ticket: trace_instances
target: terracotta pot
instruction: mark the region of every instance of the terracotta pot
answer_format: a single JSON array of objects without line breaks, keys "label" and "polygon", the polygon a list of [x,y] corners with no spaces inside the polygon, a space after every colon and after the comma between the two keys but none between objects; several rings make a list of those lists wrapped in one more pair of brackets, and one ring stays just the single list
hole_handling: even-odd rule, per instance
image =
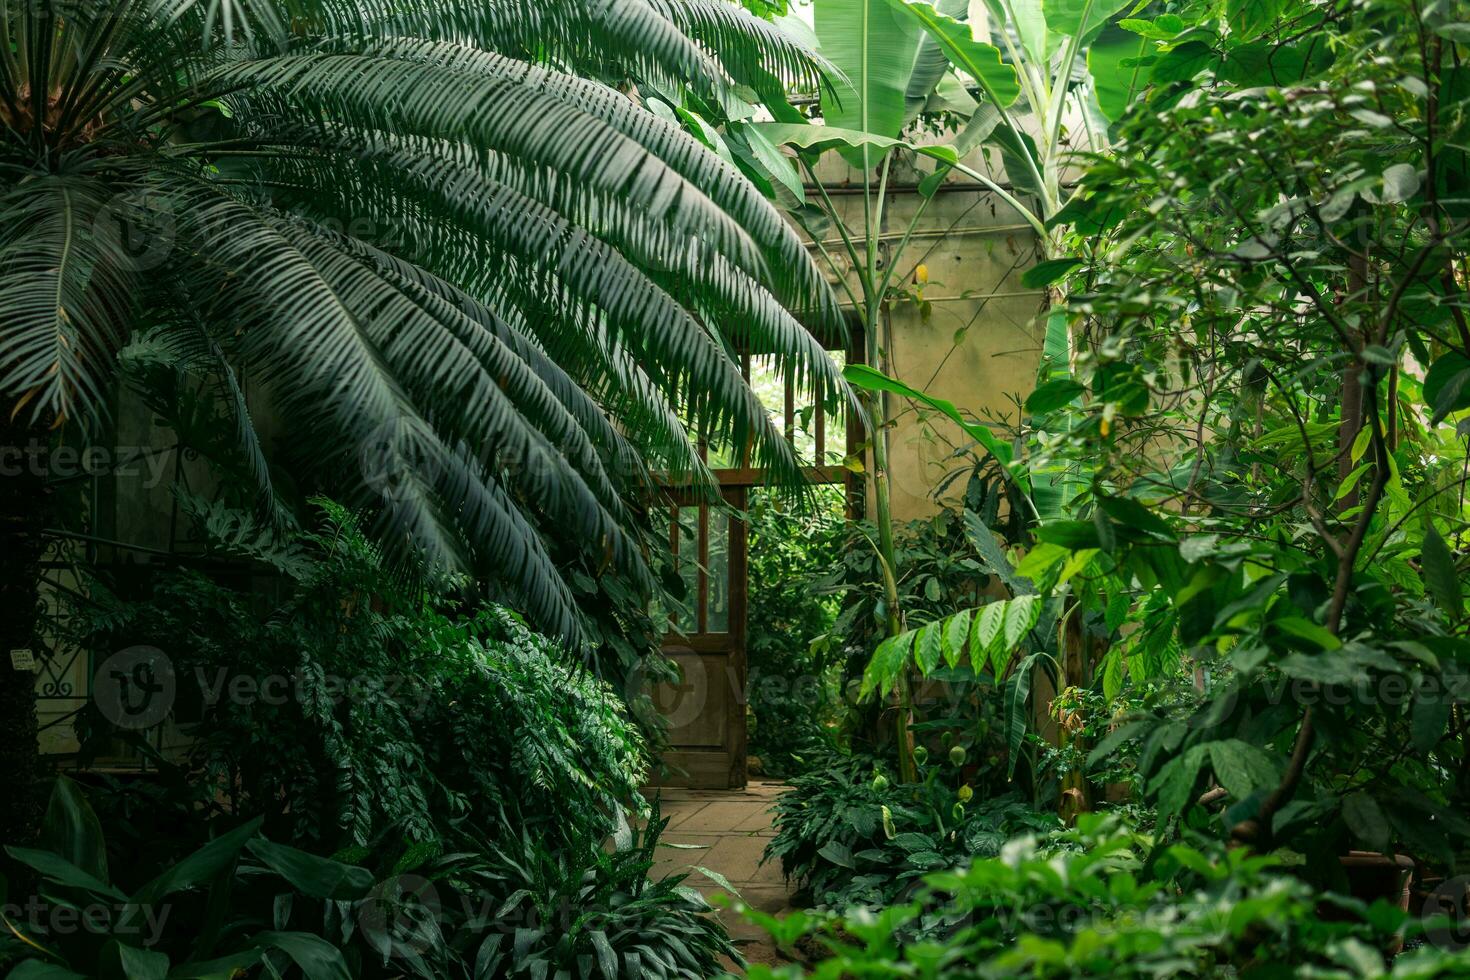
[{"label": "terracotta pot", "polygon": [[[1339,859],[1347,878],[1350,895],[1367,903],[1382,899],[1394,904],[1407,913],[1410,909],[1415,863],[1409,856],[1401,854],[1391,856],[1376,852],[1351,851]],[[1396,939],[1385,952],[1392,957],[1402,951],[1402,939]]]},{"label": "terracotta pot", "polygon": [[1352,851],[1338,858],[1348,879],[1350,895],[1369,903],[1381,898],[1397,905],[1405,912],[1410,910],[1411,888],[1415,864],[1409,856],[1401,854],[1391,856],[1376,852]]}]

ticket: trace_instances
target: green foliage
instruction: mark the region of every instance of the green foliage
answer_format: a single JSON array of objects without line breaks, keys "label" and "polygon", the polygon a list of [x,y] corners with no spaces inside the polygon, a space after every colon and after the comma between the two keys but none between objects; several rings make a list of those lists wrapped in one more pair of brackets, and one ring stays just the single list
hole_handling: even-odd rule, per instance
[{"label": "green foliage", "polygon": [[[1031,810],[1014,796],[978,797],[972,782],[984,785],[961,745],[920,765],[923,782],[909,785],[890,780],[872,757],[853,757],[792,779],[792,789],[778,798],[774,825],[778,833],[767,848],[766,860],[780,859],[783,872],[819,908],[843,911],[858,907],[876,910],[909,899],[929,872],[966,863],[974,856],[996,854],[1005,840],[1020,832],[1058,828],[1057,818]],[[926,917],[912,924],[911,937],[936,935],[951,923],[944,916]]]},{"label": "green foliage", "polygon": [[[6,909],[19,911],[20,921],[6,921],[7,932],[0,942],[0,962],[13,966],[9,974],[17,980],[28,978],[124,977],[128,980],[155,980],[164,976],[205,977],[264,968],[276,977],[297,971],[307,980],[347,980],[349,972],[340,949],[311,932],[282,930],[241,915],[230,896],[245,847],[263,844],[258,818],[221,834],[183,859],[133,884],[116,881],[109,872],[101,824],[76,785],[63,777],[58,779],[44,825],[44,846],[37,848],[6,847],[9,857],[33,870],[44,884],[44,896]],[[356,868],[358,886],[371,877]],[[71,913],[58,919],[58,909]],[[202,892],[209,901],[195,900]]]},{"label": "green foliage", "polygon": [[809,507],[793,507],[769,493],[757,493],[749,504],[747,649],[749,704],[754,723],[750,735],[750,752],[760,757],[766,775],[784,775],[821,759],[840,708],[839,672],[827,657],[827,645],[816,641],[831,631],[840,605],[836,597],[816,587],[841,560],[847,538],[840,487],[823,487]]},{"label": "green foliage", "polygon": [[[140,596],[109,598],[89,614],[88,647],[101,651],[151,645],[167,655],[177,685],[172,717],[190,737],[178,784],[227,814],[265,815],[267,833],[329,849],[367,842],[380,828],[393,824],[412,840],[433,840],[456,822],[514,799],[553,835],[600,838],[618,809],[633,802],[645,771],[642,738],[629,722],[616,692],[578,666],[566,650],[533,632],[505,609],[408,589],[384,570],[381,557],[352,517],[334,505],[325,504],[320,530],[293,535],[287,576],[277,583],[276,596],[233,588],[192,570],[161,574]],[[127,719],[104,717],[95,705],[90,719],[96,749],[127,730]],[[238,534],[229,541],[230,554],[268,560],[284,547],[276,540],[249,544]]]},{"label": "green foliage", "polygon": [[1222,21],[1126,23],[1154,48],[1148,108],[1123,119],[1114,153],[1094,160],[1063,223],[1086,262],[1071,274],[1070,328],[1079,343],[1069,427],[1038,448],[1039,462],[1077,474],[1079,489],[1067,519],[1043,521],[1027,563],[1043,594],[1066,590],[1082,609],[1104,620],[1111,641],[1091,663],[1105,696],[1127,686],[1168,689],[1090,753],[1098,766],[1120,748],[1131,752],[1161,819],[1220,833],[1265,850],[1284,845],[1313,856],[1312,870],[1330,881],[1346,848],[1402,849],[1449,870],[1470,844],[1464,810],[1466,649],[1459,567],[1464,563],[1466,431],[1462,428],[1458,361],[1470,351],[1462,268],[1468,250],[1463,200],[1470,172],[1455,142],[1470,116],[1452,10],[1377,0],[1345,6],[1289,3],[1274,17],[1241,5]]},{"label": "green foliage", "polygon": [[[742,958],[699,891],[685,884],[687,874],[674,874],[653,882],[647,877],[656,860],[660,836],[667,823],[655,808],[645,828],[628,830],[609,852],[593,848],[554,852],[528,834],[492,850],[479,874],[495,882],[496,896],[506,896],[495,913],[500,921],[489,934],[465,947],[465,958],[472,948],[478,976],[573,975],[592,960],[605,980],[656,978],[704,978],[720,974],[724,957],[740,966]],[[505,921],[524,923],[529,932],[506,930]]]},{"label": "green foliage", "polygon": [[[781,922],[747,909],[747,914],[793,952],[801,948],[820,950],[821,960],[806,966],[752,967],[751,977],[1035,977],[1044,978],[1249,977],[1428,978],[1462,976],[1470,966],[1470,954],[1425,945],[1397,958],[1385,969],[1384,952],[1406,935],[1413,942],[1427,926],[1381,901],[1372,905],[1339,895],[1324,894],[1281,870],[1272,859],[1249,856],[1244,850],[1174,844],[1154,862],[1145,861],[1153,841],[1121,826],[1115,818],[1087,814],[1074,831],[1014,838],[996,856],[983,858],[962,869],[929,874],[916,898],[870,913],[836,917],[800,912]],[[948,927],[924,942],[905,939],[916,923],[942,920]]]},{"label": "green foliage", "polygon": [[63,429],[80,444],[105,437],[116,381],[124,376],[197,448],[234,449],[242,495],[293,507],[296,490],[327,493],[373,515],[366,527],[400,558],[422,553],[438,566],[495,580],[537,626],[569,639],[579,634],[573,593],[552,553],[565,547],[649,586],[636,517],[623,498],[645,488],[652,468],[707,482],[697,443],[743,446],[778,479],[797,480],[796,456],[740,375],[735,348],[768,350],[821,400],[836,405],[846,389],[821,347],[790,310],[835,336],[845,329],[830,290],[781,214],[709,143],[650,109],[688,100],[742,117],[761,100],[784,106],[783,84],[819,88],[829,66],[766,22],[720,0],[305,2],[278,0],[37,0],[0,10],[7,55],[0,67],[0,153],[8,172],[0,207],[0,411],[41,433]]},{"label": "green foliage", "polygon": [[34,869],[45,882],[44,895],[6,908],[21,914],[0,940],[0,961],[18,979],[88,977],[152,980],[161,977],[259,976],[338,980],[415,976],[429,980],[489,978],[578,972],[611,980],[648,977],[697,979],[717,973],[722,957],[741,962],[724,928],[682,874],[649,880],[660,833],[667,824],[656,813],[643,831],[623,830],[608,850],[596,840],[552,843],[524,828],[494,843],[458,827],[447,842],[410,843],[387,836],[331,859],[261,837],[259,817],[228,831],[169,868],[148,870],[143,886],[127,893],[110,877],[100,822],[76,786],[61,778],[53,796],[42,849],[7,848],[12,858]]}]

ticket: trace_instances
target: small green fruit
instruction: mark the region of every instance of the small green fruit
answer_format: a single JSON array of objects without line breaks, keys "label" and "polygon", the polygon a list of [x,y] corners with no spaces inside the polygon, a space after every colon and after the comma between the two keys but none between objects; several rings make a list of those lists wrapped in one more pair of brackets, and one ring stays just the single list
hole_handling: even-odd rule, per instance
[{"label": "small green fruit", "polygon": [[924,746],[920,745],[915,747],[914,752],[914,756],[915,762],[919,765],[924,765],[928,757],[928,749]]},{"label": "small green fruit", "polygon": [[961,746],[956,745],[949,750],[949,760],[951,764],[956,767],[960,767],[965,763],[967,756],[966,750]]},{"label": "small green fruit", "polygon": [[952,819],[957,822],[964,820],[965,808],[962,804],[957,802],[953,806],[951,812]]},{"label": "small green fruit", "polygon": [[883,774],[877,773],[872,782],[872,789],[877,792],[883,792],[888,788],[889,782]]},{"label": "small green fruit", "polygon": [[960,787],[957,793],[958,799],[963,803],[968,803],[973,797],[975,793],[970,785],[965,785]]}]

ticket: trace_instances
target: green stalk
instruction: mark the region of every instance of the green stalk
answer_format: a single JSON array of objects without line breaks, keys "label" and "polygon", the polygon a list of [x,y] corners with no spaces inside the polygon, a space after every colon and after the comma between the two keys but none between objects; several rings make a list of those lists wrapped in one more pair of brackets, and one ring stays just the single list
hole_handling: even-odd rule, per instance
[{"label": "green stalk", "polygon": [[[903,623],[896,577],[896,554],[892,522],[888,458],[887,395],[868,399],[869,422],[873,433],[874,470],[872,480],[879,537],[879,554],[883,568],[888,637],[896,637],[902,632]],[[865,315],[869,362],[889,374],[893,368],[883,353],[891,348],[891,342],[880,346],[878,340],[884,297],[877,268],[878,247],[882,231],[882,221],[892,157],[890,152],[883,161],[876,201],[865,192],[865,206],[867,223],[866,252],[867,289]],[[913,749],[911,684],[906,664],[900,671],[897,684],[898,712],[895,727],[900,781],[911,783],[918,779]],[[887,284],[886,274],[881,282]]]}]

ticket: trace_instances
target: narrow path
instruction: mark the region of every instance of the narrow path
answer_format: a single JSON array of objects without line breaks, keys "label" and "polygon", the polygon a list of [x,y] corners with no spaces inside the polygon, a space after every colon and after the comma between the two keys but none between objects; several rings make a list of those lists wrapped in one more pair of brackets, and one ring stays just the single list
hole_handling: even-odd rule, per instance
[{"label": "narrow path", "polygon": [[[646,790],[649,795],[660,794],[662,814],[670,820],[661,842],[681,846],[660,848],[660,859],[652,874],[656,877],[700,865],[724,876],[748,906],[773,914],[787,909],[789,894],[777,860],[761,865],[762,852],[774,834],[771,809],[777,796],[787,788],[782,783],[752,781],[745,790],[693,790],[666,787]],[[732,911],[723,910],[720,914],[735,941],[749,962],[778,963],[776,952],[761,933]],[[709,897],[725,890],[703,875],[693,872],[687,882]]]}]

